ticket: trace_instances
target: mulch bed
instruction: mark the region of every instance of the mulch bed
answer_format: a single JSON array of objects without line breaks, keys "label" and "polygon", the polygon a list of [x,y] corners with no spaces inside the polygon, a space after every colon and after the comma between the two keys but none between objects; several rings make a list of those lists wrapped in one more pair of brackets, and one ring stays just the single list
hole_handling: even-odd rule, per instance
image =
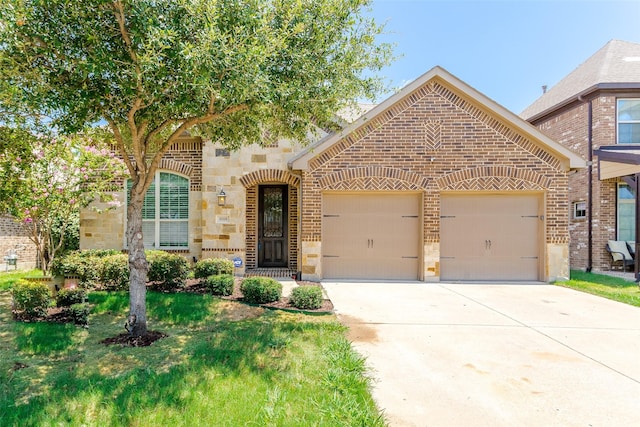
[{"label": "mulch bed", "polygon": [[118,335],[114,337],[107,338],[99,342],[102,344],[109,345],[120,345],[126,347],[142,347],[151,345],[154,342],[160,339],[168,336],[168,335],[158,331],[147,331],[146,335],[140,336],[132,336],[128,333],[123,333]]},{"label": "mulch bed", "polygon": [[[328,299],[323,300],[323,303],[321,307],[317,309],[300,309],[291,305],[288,297],[282,297],[280,300],[272,303],[264,304],[259,305],[266,308],[272,308],[309,313],[332,313],[334,308],[332,302]],[[209,292],[205,286],[201,284],[199,279],[189,279],[181,291],[182,292],[201,294],[208,294]],[[243,294],[240,290],[240,285],[242,281],[242,278],[236,278],[233,293],[228,296],[221,296],[222,299],[245,303]],[[297,281],[298,286],[322,286],[315,282]]]}]

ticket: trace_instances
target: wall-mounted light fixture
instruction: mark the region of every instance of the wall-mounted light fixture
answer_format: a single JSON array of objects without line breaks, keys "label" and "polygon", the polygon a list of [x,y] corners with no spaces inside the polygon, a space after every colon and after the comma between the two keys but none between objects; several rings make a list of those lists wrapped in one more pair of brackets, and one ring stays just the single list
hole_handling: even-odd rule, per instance
[{"label": "wall-mounted light fixture", "polygon": [[222,187],[217,197],[218,205],[221,206],[225,206],[226,204],[226,194],[224,191]]}]

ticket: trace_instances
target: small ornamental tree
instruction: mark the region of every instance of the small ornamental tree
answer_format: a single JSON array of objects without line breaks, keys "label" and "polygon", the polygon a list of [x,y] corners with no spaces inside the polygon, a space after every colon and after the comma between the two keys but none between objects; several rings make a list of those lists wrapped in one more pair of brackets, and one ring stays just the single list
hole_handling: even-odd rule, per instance
[{"label": "small ornamental tree", "polygon": [[0,112],[36,112],[51,119],[47,123],[69,133],[103,120],[109,126],[119,155],[124,159],[132,184],[128,196],[126,239],[129,252],[130,278],[130,319],[134,319],[133,336],[146,334],[146,279],[148,268],[143,246],[142,211],[145,194],[163,157],[177,138],[188,131],[236,150],[245,144],[270,144],[282,137],[304,142],[317,127],[333,127],[335,113],[363,99],[375,100],[383,86],[374,73],[390,61],[390,46],[375,43],[381,28],[362,12],[372,0],[85,0],[77,3],[64,0],[7,0],[0,4],[0,103]]},{"label": "small ornamental tree", "polygon": [[116,182],[121,181],[125,170],[123,163],[114,156],[105,145],[100,143],[96,131],[94,136],[85,135],[55,140],[44,138],[33,138],[31,142],[32,152],[28,162],[17,155],[6,152],[1,157],[13,175],[13,193],[5,197],[0,203],[4,209],[16,219],[27,232],[30,239],[35,245],[42,269],[47,275],[51,263],[60,249],[64,247],[66,236],[66,228],[71,225],[80,208],[89,206],[95,199],[100,199],[115,208],[120,203],[110,191],[118,190]]}]

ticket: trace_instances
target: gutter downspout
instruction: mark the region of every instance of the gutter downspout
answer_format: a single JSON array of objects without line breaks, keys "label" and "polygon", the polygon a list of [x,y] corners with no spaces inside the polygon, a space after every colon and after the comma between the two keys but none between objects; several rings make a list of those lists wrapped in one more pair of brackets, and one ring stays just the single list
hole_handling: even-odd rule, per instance
[{"label": "gutter downspout", "polygon": [[588,171],[587,169],[588,180],[587,194],[588,202],[588,256],[586,272],[591,272],[593,265],[593,212],[593,143],[592,120],[592,100],[590,100],[588,104]]}]

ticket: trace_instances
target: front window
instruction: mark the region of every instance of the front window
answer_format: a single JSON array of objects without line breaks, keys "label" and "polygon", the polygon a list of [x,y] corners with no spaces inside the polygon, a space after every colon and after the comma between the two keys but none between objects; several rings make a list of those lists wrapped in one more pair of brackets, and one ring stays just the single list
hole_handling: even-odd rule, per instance
[{"label": "front window", "polygon": [[617,140],[619,144],[640,144],[640,99],[617,99]]},{"label": "front window", "polygon": [[635,198],[628,184],[618,183],[617,206],[617,240],[630,241],[635,241]]},{"label": "front window", "polygon": [[[188,247],[189,192],[189,180],[179,175],[158,171],[145,196],[142,214],[143,218],[143,240],[145,248],[173,248]],[[127,181],[127,199],[131,186],[131,181]]]}]

